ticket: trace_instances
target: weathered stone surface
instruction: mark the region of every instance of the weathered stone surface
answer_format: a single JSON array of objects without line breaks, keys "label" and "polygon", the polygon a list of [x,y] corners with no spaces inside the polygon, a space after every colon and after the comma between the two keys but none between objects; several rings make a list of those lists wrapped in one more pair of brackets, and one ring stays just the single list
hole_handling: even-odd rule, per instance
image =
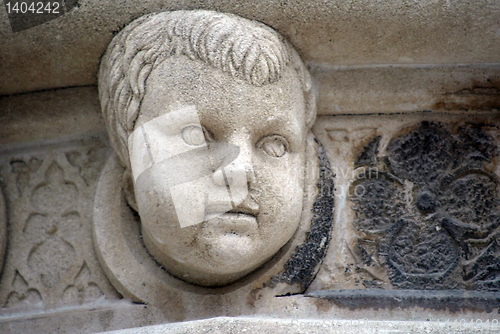
[{"label": "weathered stone surface", "polygon": [[443,333],[480,333],[497,330],[497,325],[479,323],[469,324],[457,322],[441,322],[407,321],[355,320],[320,320],[251,318],[217,318],[176,324],[170,324],[107,332],[111,334],[148,334],[171,333],[237,333],[241,332],[258,334],[289,333],[373,333],[381,331],[393,333],[414,333],[421,332],[437,334]]},{"label": "weathered stone surface", "polygon": [[120,297],[106,279],[94,253],[91,235],[91,219],[92,195],[95,189],[97,179],[104,162],[109,153],[105,140],[97,138],[84,141],[83,145],[53,145],[48,149],[40,149],[33,153],[29,147],[7,156],[2,156],[1,173],[2,187],[7,194],[9,229],[10,233],[6,260],[0,285],[0,301],[2,313],[13,313],[25,310],[48,309],[69,305],[79,305],[106,299],[116,299]]},{"label": "weathered stone surface", "polygon": [[342,234],[337,245],[330,248],[324,265],[310,291],[318,289],[345,288],[455,289],[498,291],[497,263],[498,209],[498,120],[497,114],[486,114],[468,117],[449,114],[444,115],[420,113],[402,116],[391,116],[391,122],[383,124],[389,116],[367,116],[364,124],[351,116],[323,118],[316,123],[315,132],[323,143],[332,161],[342,161],[333,169],[337,176],[336,219],[333,235]]},{"label": "weathered stone surface", "polygon": [[207,3],[197,1],[169,2],[143,1],[139,5],[134,1],[109,2],[80,0],[75,8],[65,15],[31,29],[13,33],[4,6],[0,12],[0,38],[3,42],[0,51],[2,61],[0,94],[9,94],[55,88],[96,84],[96,74],[101,56],[114,34],[133,19],[150,12],[186,9],[208,9],[232,13],[266,23],[287,37],[300,52],[305,60],[320,64],[327,63],[335,65],[408,64],[494,63],[499,61],[500,50],[498,17],[500,9],[498,2],[485,0],[472,2],[464,1],[422,1],[400,0],[395,2],[353,1],[320,2],[298,1],[284,3],[279,1],[259,1],[248,5],[235,1],[218,1]]},{"label": "weathered stone surface", "polygon": [[0,154],[9,151],[14,152],[28,143],[38,141],[39,146],[51,141],[60,141],[61,136],[66,139],[75,139],[86,135],[106,132],[100,108],[96,87],[79,87],[33,93],[33,94],[6,96],[0,98],[0,114],[2,125],[0,133]]},{"label": "weathered stone surface", "polygon": [[7,215],[5,199],[3,192],[0,186],[0,273],[2,272],[8,238],[7,221]]},{"label": "weathered stone surface", "polygon": [[365,308],[378,309],[387,309],[421,307],[426,309],[439,310],[448,310],[452,312],[456,312],[463,309],[473,309],[479,311],[490,313],[494,310],[498,310],[500,306],[500,295],[487,292],[442,290],[438,291],[427,290],[395,290],[373,289],[360,289],[348,290],[326,290],[310,292],[307,296],[329,300],[338,305],[343,307],[347,307],[352,310]]},{"label": "weathered stone surface", "polygon": [[[389,278],[395,287],[410,289],[466,289],[499,291],[500,279],[497,275],[499,259],[497,239],[500,216],[498,194],[498,176],[490,172],[495,170],[495,164],[491,165],[498,154],[497,146],[492,137],[483,131],[495,129],[494,124],[468,123],[455,125],[453,133],[441,123],[422,122],[389,142],[386,148],[385,167],[378,163],[381,171],[375,179],[358,181],[352,185],[362,187],[367,191],[362,195],[352,197],[357,218],[353,222],[357,230],[367,235],[360,240],[359,249],[364,254],[369,254],[364,245],[364,240],[374,240],[379,246],[377,253],[383,264],[387,266]],[[373,260],[369,255],[364,262],[370,264]]]},{"label": "weathered stone surface", "polygon": [[[391,331],[468,332],[498,330],[500,229],[499,200],[500,86],[498,4],[486,1],[361,2],[261,2],[243,6],[232,1],[167,3],[126,1],[121,3],[65,0],[64,15],[29,29],[22,30],[51,17],[44,17],[31,22],[10,16],[15,32],[11,33],[3,6],[0,11],[1,95],[62,87],[62,89],[0,97],[0,267],[3,260],[2,247],[8,230],[8,244],[0,285],[0,332],[37,332],[84,333],[217,317],[257,316],[261,318],[222,318],[143,329],[147,331],[187,332],[234,331],[276,332]],[[110,67],[102,66],[101,94],[104,110],[115,108],[119,117],[102,117],[95,85],[101,54],[114,35],[133,19],[155,10],[206,8],[227,11],[269,24],[290,41],[307,63],[306,68],[287,43],[235,43],[225,29],[207,33],[189,30],[191,13],[176,14],[185,28],[164,31],[154,24],[127,41],[138,54],[127,52],[124,62],[111,53]],[[215,228],[196,228],[207,212],[186,206],[182,211],[188,219],[166,234],[154,225],[163,223],[169,196],[142,196],[154,188],[161,192],[208,175],[208,179],[181,193],[190,205],[207,195],[215,164],[219,166],[218,182],[225,185],[219,198],[221,206],[207,211],[212,216],[224,215],[231,203],[233,216],[216,218]],[[271,227],[271,233],[251,234],[245,224],[226,231],[224,221],[242,217]],[[168,154],[178,160],[161,166],[141,189],[132,189],[154,158],[168,159]],[[191,152],[169,152],[176,139],[199,149]],[[307,133],[314,119],[314,88],[318,88],[318,118],[311,133]],[[238,58],[239,47],[260,46]],[[255,34],[271,42],[276,36],[271,28],[268,35]],[[156,56],[175,53],[173,59],[161,62]],[[186,44],[186,39],[203,48],[200,53]],[[233,171],[233,160],[247,167]],[[244,197],[248,194],[260,207],[252,206]],[[140,134],[147,128],[154,142]],[[200,263],[199,272],[184,270]],[[348,319],[367,319],[353,326]],[[182,130],[173,135],[169,131],[176,125]],[[230,187],[234,179],[241,183],[239,188]],[[248,248],[247,239],[259,241]],[[104,131],[110,130],[111,147]],[[249,33],[248,25],[237,32]],[[110,157],[113,145],[118,155]]]},{"label": "weathered stone surface", "polygon": [[329,64],[311,64],[311,74],[315,77],[319,84],[318,115],[342,114],[357,114],[380,113],[388,114],[398,112],[441,111],[449,111],[474,112],[480,110],[500,110],[499,92],[500,70],[498,63],[491,64],[455,64],[387,65],[365,66],[333,66]]},{"label": "weathered stone surface", "polygon": [[28,312],[22,312],[15,314],[8,314],[3,311],[0,315],[0,333],[27,333],[55,333],[59,334],[68,333],[93,333],[112,330],[153,325],[161,321],[157,313],[153,312],[143,305],[137,304],[122,300],[118,301],[117,300],[111,301],[98,301],[77,306],[66,306],[61,308],[49,310],[32,309]]},{"label": "weathered stone surface", "polygon": [[[48,309],[36,308],[37,299],[29,281],[22,276],[28,286],[23,287],[23,280],[17,279],[18,292],[31,312],[38,310],[45,313],[34,318],[19,309],[4,308],[0,317],[0,332],[39,332],[41,328],[46,328],[48,332],[92,332],[153,324],[172,320],[176,321],[225,315],[257,314],[263,317],[270,314],[281,317],[313,318],[374,319],[411,320],[418,321],[419,327],[427,319],[443,324],[449,319],[458,323],[464,318],[469,324],[471,319],[484,321],[498,319],[496,309],[491,313],[475,313],[467,307],[454,313],[448,313],[449,304],[442,310],[435,310],[418,307],[419,302],[398,305],[390,311],[380,308],[387,306],[374,299],[373,303],[360,302],[367,308],[350,310],[346,298],[338,304],[314,298],[298,298],[294,296],[264,299],[257,293],[254,300],[223,298],[217,297],[209,299],[197,310],[195,305],[185,302],[185,313],[177,318],[165,318],[165,310],[137,305],[126,310],[114,303],[116,299],[109,299],[109,306],[73,303],[74,310],[67,314],[61,309]],[[459,121],[477,123],[498,124],[498,117],[493,113],[477,113],[467,116],[457,113],[421,113],[404,115],[319,117],[314,132],[323,146],[330,161],[337,189],[341,190],[346,179],[351,179],[354,162],[377,163],[390,139],[403,138],[404,134],[397,135],[399,130],[408,126],[418,128],[422,121],[445,124],[453,124]],[[361,274],[365,257],[361,256],[359,262],[345,261],[356,265],[341,265],[333,279],[330,275],[337,264],[350,252],[346,246],[347,241],[355,236],[352,222],[354,218],[344,218],[344,214],[353,212],[342,208],[342,197],[336,194],[335,199],[337,208],[330,246],[320,272],[310,286],[308,292],[331,288],[365,287],[362,283],[366,281],[382,282],[381,287],[390,287],[390,279],[374,280],[372,276],[365,276],[355,286],[356,274]],[[2,147],[4,166],[12,174],[10,160],[22,158],[24,163],[15,163],[17,172],[8,177],[22,186],[30,182],[26,178],[37,165],[36,160],[31,161],[32,157],[41,158],[54,146],[28,146],[23,151],[16,145]],[[80,185],[85,184],[85,178],[96,178],[94,169],[87,159],[86,149],[75,149],[75,144],[83,141],[69,141],[68,148],[61,151],[63,160]],[[48,130],[44,135],[50,141],[58,136],[57,130]],[[169,299],[164,309],[177,309],[180,304]],[[348,251],[337,257],[331,252],[343,247]],[[12,291],[12,283],[6,284],[2,280],[1,289]],[[76,94],[75,106],[84,104],[86,100],[77,100],[84,95]],[[37,94],[37,99],[42,101],[45,94],[58,94],[54,91]],[[479,144],[477,148],[489,154],[488,145]],[[15,196],[19,191],[17,184],[8,187]],[[9,132],[5,142],[17,142],[9,139],[18,134]],[[488,130],[488,134],[498,143],[496,132]],[[103,125],[95,122],[93,129],[103,131]],[[8,194],[6,177],[3,173],[4,193]],[[382,137],[378,143],[378,154],[373,146],[378,136]],[[73,111],[78,121],[80,112],[88,113],[83,109]],[[47,124],[47,129],[57,128],[57,124]],[[344,275],[351,275],[351,281],[341,279]],[[484,160],[470,159],[465,161],[478,161],[484,164]],[[107,280],[99,280],[99,288]],[[23,117],[16,120],[22,126]],[[63,99],[54,99],[60,103],[65,103]],[[354,254],[361,254],[353,246]],[[453,306],[464,303],[463,299]],[[71,276],[71,285],[75,284]],[[470,137],[470,132],[463,133]],[[6,271],[10,266],[6,263]],[[464,333],[471,330],[465,328]],[[303,299],[311,300],[304,303]],[[370,149],[363,150],[368,145]],[[397,297],[387,295],[393,299]]]}]

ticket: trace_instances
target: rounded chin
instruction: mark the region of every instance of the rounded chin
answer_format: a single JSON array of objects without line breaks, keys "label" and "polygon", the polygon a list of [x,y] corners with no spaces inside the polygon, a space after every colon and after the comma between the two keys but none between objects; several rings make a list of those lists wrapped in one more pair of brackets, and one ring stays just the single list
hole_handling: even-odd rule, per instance
[{"label": "rounded chin", "polygon": [[225,275],[234,275],[242,272],[246,273],[255,269],[260,266],[262,261],[254,261],[257,259],[262,259],[263,254],[259,250],[259,246],[255,244],[255,241],[248,238],[237,237],[233,238],[226,238],[222,236],[210,242],[210,246],[206,248],[205,254],[200,254],[200,259],[201,265],[196,265],[198,271],[204,271],[210,274]]}]

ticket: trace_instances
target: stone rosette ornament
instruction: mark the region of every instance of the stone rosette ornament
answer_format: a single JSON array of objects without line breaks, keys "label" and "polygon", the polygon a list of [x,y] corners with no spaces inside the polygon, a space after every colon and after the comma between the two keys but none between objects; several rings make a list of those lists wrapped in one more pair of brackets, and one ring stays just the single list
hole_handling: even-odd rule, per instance
[{"label": "stone rosette ornament", "polygon": [[[359,234],[358,249],[365,265],[373,265],[378,262],[385,267],[393,287],[404,289],[456,289],[498,291],[500,287],[500,250],[499,246],[500,226],[499,200],[498,193],[499,180],[494,172],[498,151],[493,139],[487,132],[491,125],[478,123],[463,123],[452,126],[434,122],[423,122],[416,126],[404,129],[388,143],[384,158],[378,155],[379,137],[375,137],[364,149],[357,161],[360,166],[378,166],[377,176],[357,181],[353,185],[364,189],[360,196],[351,197],[356,217],[353,223]],[[364,282],[370,287],[377,282]]]}]

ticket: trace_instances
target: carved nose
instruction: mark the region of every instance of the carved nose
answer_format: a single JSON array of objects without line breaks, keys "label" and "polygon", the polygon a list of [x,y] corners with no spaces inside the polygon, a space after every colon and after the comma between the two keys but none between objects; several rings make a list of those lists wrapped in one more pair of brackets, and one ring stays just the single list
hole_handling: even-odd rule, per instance
[{"label": "carved nose", "polygon": [[249,150],[242,146],[238,146],[234,144],[219,143],[215,144],[222,147],[215,146],[212,142],[210,146],[211,153],[216,157],[219,155],[224,158],[218,160],[224,160],[225,164],[221,166],[217,170],[213,175],[214,183],[220,186],[241,187],[246,187],[248,182],[247,178],[249,173],[253,175],[253,172],[251,154]]},{"label": "carved nose", "polygon": [[248,182],[248,178],[251,174],[253,178],[253,172],[250,164],[240,159],[237,159],[225,167],[219,169],[212,174],[213,181],[216,185],[221,186],[226,186],[234,187],[232,186],[239,187],[246,186]]},{"label": "carved nose", "polygon": [[221,168],[213,173],[212,177],[214,184],[220,187],[225,187],[226,185],[225,176]]},{"label": "carved nose", "polygon": [[436,207],[436,200],[435,195],[428,191],[424,191],[419,194],[419,195],[416,202],[416,205],[419,211],[423,213],[432,212],[434,212]]},{"label": "carved nose", "polygon": [[227,182],[229,186],[235,186],[239,187],[246,186],[248,182],[247,175],[251,173],[252,169],[250,165],[244,161],[237,159],[236,161],[230,164],[226,167],[224,169],[225,174]]}]

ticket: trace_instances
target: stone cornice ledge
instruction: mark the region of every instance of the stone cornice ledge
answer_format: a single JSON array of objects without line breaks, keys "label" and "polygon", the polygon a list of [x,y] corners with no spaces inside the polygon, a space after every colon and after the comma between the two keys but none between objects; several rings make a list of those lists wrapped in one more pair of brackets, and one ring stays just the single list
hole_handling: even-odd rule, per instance
[{"label": "stone cornice ledge", "polygon": [[200,333],[207,333],[207,328],[219,333],[260,333],[286,334],[295,333],[377,333],[381,332],[394,333],[492,333],[500,330],[497,324],[475,323],[471,324],[457,321],[452,322],[434,321],[401,321],[365,320],[359,319],[355,320],[319,319],[314,320],[304,319],[247,318],[243,317],[233,318],[225,317],[211,319],[160,325],[106,332],[110,334],[133,334]]},{"label": "stone cornice ledge", "polygon": [[494,111],[500,110],[500,63],[456,64],[445,64],[439,65],[423,64],[348,66],[334,66],[326,64],[308,63],[309,67],[319,86],[318,115],[384,113],[407,112],[430,110],[428,111],[475,111],[479,110]]}]

